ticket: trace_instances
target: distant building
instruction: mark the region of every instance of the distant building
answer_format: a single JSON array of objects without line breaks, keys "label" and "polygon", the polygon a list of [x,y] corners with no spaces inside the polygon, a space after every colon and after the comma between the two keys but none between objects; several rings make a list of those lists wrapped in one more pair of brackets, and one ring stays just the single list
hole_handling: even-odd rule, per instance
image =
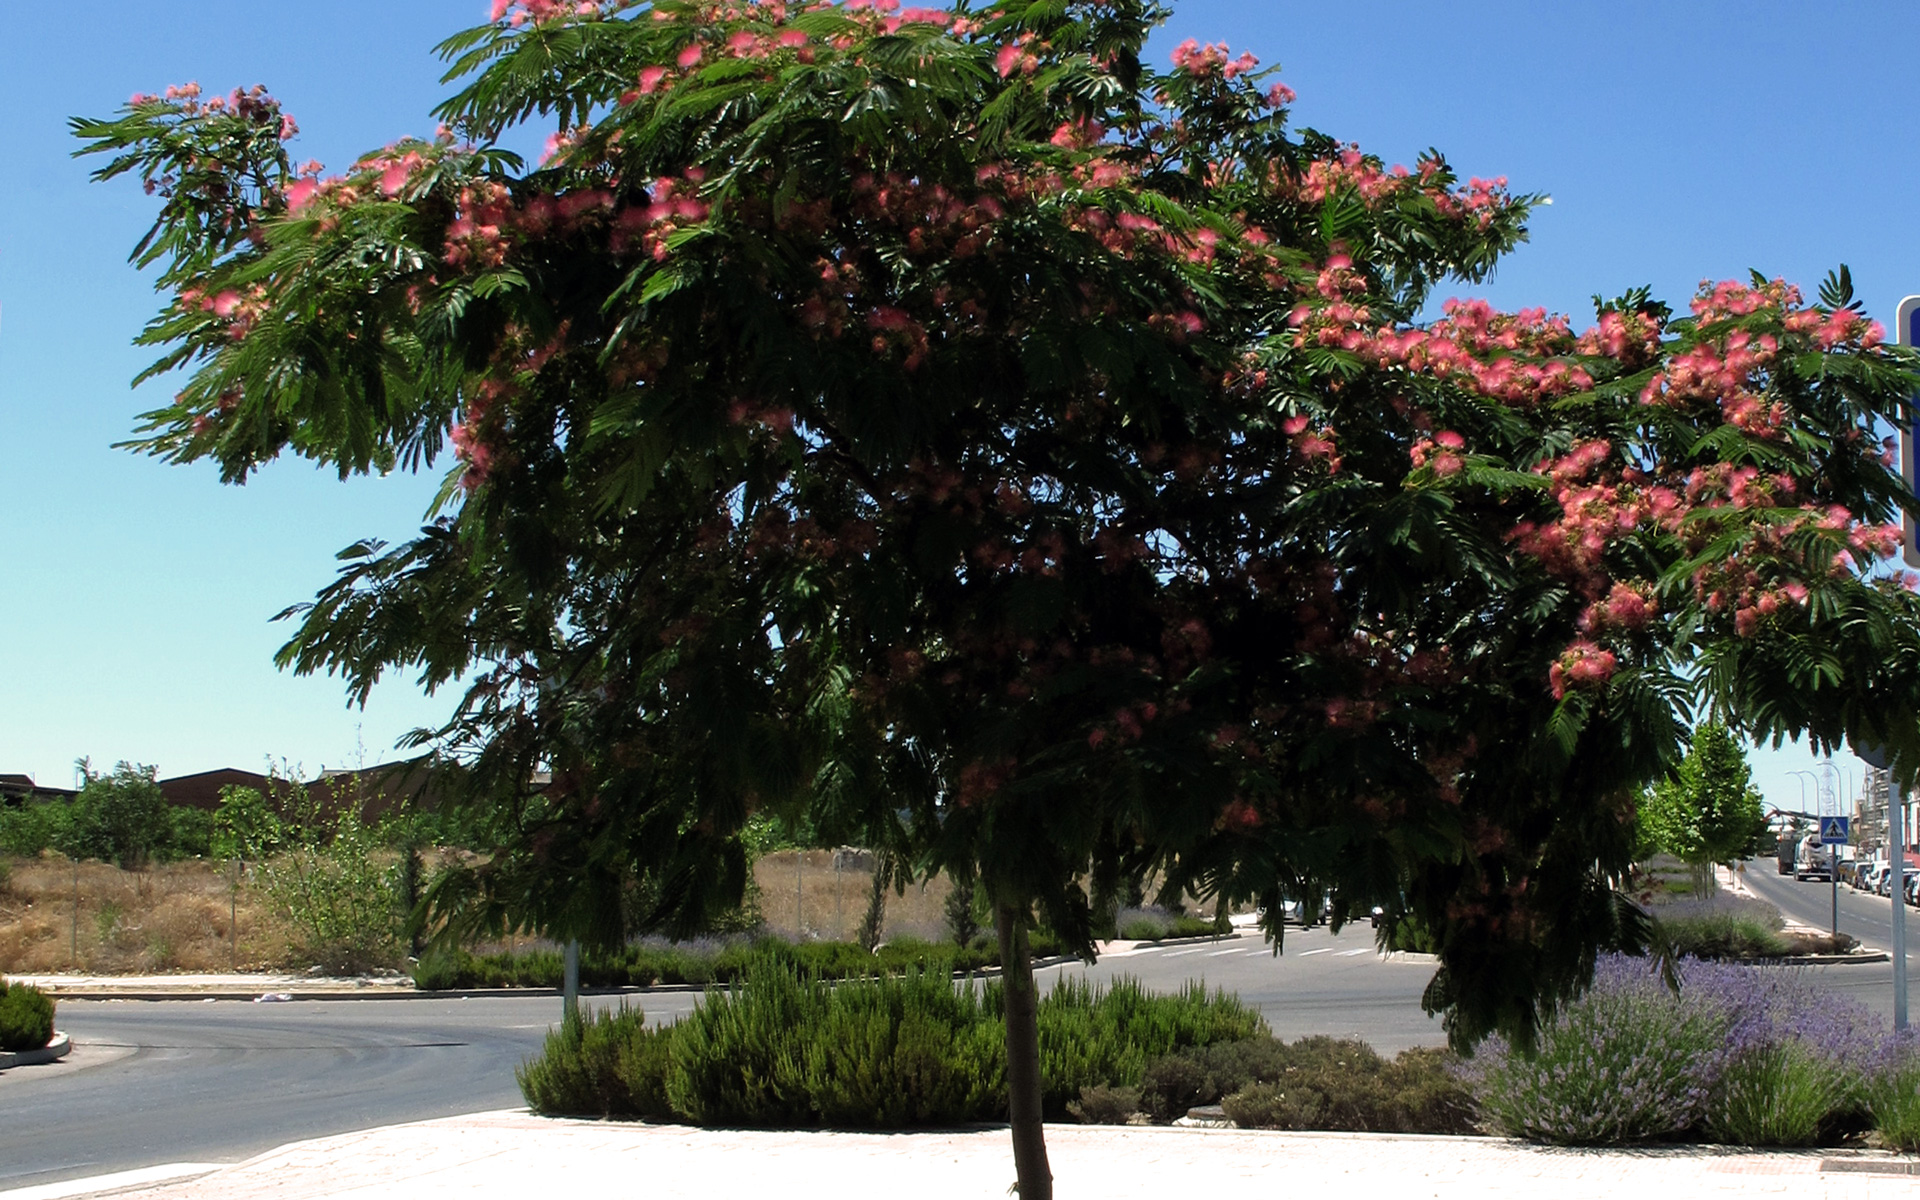
[{"label": "distant building", "polygon": [[74,790],[41,786],[36,784],[31,776],[23,774],[0,773],[0,807],[18,807],[32,800],[71,798],[77,794]]}]

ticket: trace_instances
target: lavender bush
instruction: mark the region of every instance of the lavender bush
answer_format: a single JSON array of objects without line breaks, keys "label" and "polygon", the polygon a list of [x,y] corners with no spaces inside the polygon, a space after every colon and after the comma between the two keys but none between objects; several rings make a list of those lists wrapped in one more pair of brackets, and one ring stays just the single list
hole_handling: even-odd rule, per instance
[{"label": "lavender bush", "polygon": [[[1597,966],[1593,987],[1544,1026],[1537,1054],[1527,1058],[1498,1041],[1486,1049],[1471,1078],[1483,1114],[1501,1133],[1548,1142],[1585,1145],[1698,1137],[1750,1145],[1803,1145],[1863,1128],[1870,1097],[1892,1110],[1895,1088],[1870,1083],[1887,1076],[1894,1050],[1881,1020],[1856,999],[1817,991],[1802,974],[1779,969],[1682,960],[1680,995],[1668,991],[1646,960],[1606,955]],[[1903,1093],[1920,1137],[1920,1067]]]},{"label": "lavender bush", "polygon": [[1500,1133],[1533,1140],[1581,1146],[1672,1138],[1699,1123],[1707,1101],[1696,1064],[1717,1058],[1728,1021],[1720,1008],[1678,1005],[1644,961],[1609,956],[1598,964],[1593,987],[1542,1027],[1536,1054],[1526,1057],[1498,1040],[1483,1049],[1470,1081],[1483,1114]]}]

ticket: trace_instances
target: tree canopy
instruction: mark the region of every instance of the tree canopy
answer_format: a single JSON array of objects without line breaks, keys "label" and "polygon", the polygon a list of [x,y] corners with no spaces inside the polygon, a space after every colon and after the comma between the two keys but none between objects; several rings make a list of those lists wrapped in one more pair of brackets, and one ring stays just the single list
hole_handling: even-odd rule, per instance
[{"label": "tree canopy", "polygon": [[[441,892],[448,910],[610,941],[627,931],[609,890],[635,870],[657,886],[646,924],[685,929],[745,881],[737,833],[755,811],[795,811],[985,887],[1007,938],[1036,918],[1090,954],[1106,898],[1128,880],[1268,905],[1276,942],[1281,895],[1332,894],[1336,919],[1378,903],[1435,931],[1442,965],[1427,1000],[1463,1043],[1498,1028],[1525,1039],[1542,1006],[1584,987],[1597,947],[1641,937],[1641,916],[1613,889],[1632,860],[1635,796],[1678,761],[1696,705],[1750,735],[1917,747],[1915,598],[1870,568],[1893,549],[1902,488],[1875,431],[1904,412],[1916,378],[1835,274],[1816,299],[1766,276],[1703,285],[1683,316],[1641,291],[1596,303],[1595,325],[1468,300],[1431,307],[1441,285],[1481,281],[1523,239],[1535,197],[1455,174],[1438,151],[1400,168],[1287,119],[1292,93],[1249,55],[1187,41],[1163,70],[1140,57],[1163,8],[1136,0],[900,9],[896,3],[520,2],[444,44],[456,90],[435,138],[399,140],[334,175],[292,163],[290,120],[262,89],[205,100],[191,84],[74,127],[92,151],[161,193],[161,217],[136,252],[171,297],[142,337],[189,377],[173,403],[147,414],[139,447],[174,461],[212,460],[230,482],[289,452],[353,473],[454,461],[438,517],[409,543],[350,547],[338,580],[303,609],[283,663],[342,675],[353,698],[393,669],[465,691],[458,716],[429,739],[458,765],[468,795],[509,812],[508,843],[485,871]],[[529,121],[555,129],[537,165],[498,146]]]},{"label": "tree canopy", "polygon": [[1640,799],[1638,815],[1642,855],[1666,852],[1695,867],[1697,879],[1710,884],[1710,865],[1731,864],[1761,849],[1773,849],[1762,797],[1751,781],[1751,772],[1741,747],[1725,725],[1707,721],[1695,729],[1690,748],[1673,777],[1656,782]]}]

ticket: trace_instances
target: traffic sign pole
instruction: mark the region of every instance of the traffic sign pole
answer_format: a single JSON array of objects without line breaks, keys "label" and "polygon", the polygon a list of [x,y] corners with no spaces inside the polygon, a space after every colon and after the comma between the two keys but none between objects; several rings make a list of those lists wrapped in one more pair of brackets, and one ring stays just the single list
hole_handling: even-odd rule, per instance
[{"label": "traffic sign pole", "polygon": [[1889,791],[1889,834],[1895,861],[1894,885],[1890,888],[1892,899],[1891,927],[1894,995],[1894,1028],[1897,1033],[1907,1028],[1907,964],[1906,955],[1904,881],[1906,873],[1906,839],[1904,823],[1907,788],[1896,783]]}]

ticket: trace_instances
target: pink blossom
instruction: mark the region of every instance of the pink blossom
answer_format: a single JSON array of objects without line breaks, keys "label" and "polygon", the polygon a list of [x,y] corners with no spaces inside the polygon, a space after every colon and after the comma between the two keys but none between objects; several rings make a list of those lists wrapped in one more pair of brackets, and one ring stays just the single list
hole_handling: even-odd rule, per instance
[{"label": "pink blossom", "polygon": [[678,65],[683,69],[690,69],[700,62],[703,54],[703,48],[700,43],[694,42],[681,50],[676,60]]},{"label": "pink blossom", "polygon": [[650,94],[656,90],[668,72],[667,67],[655,65],[645,68],[639,73],[638,82],[641,94]]}]

